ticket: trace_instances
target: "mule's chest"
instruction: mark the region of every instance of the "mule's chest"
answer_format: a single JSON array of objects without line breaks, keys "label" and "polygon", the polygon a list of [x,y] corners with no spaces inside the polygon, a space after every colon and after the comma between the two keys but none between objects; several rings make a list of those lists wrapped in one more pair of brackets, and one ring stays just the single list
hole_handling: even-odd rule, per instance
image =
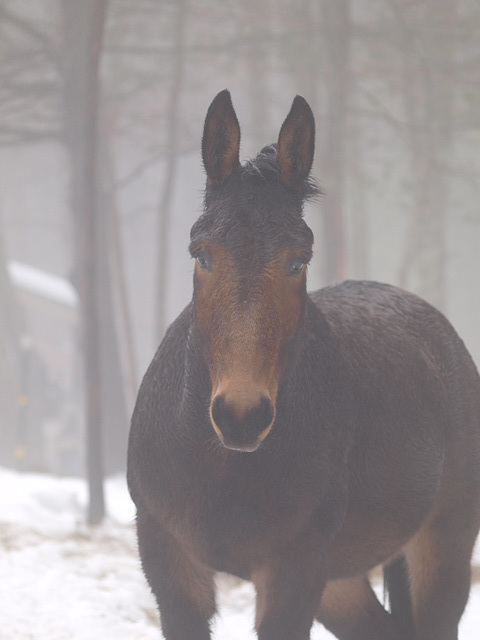
[{"label": "mule's chest", "polygon": [[170,502],[166,519],[172,524],[171,529],[178,540],[188,548],[194,549],[196,555],[217,571],[224,571],[248,578],[255,567],[260,563],[276,548],[280,548],[296,537],[307,525],[318,506],[318,497],[307,491],[300,492],[294,482],[284,482],[276,478],[268,477],[263,479],[251,471],[250,475],[244,474],[240,477],[227,473],[217,476],[207,473],[190,486],[191,491],[186,494],[182,504],[177,500]]}]

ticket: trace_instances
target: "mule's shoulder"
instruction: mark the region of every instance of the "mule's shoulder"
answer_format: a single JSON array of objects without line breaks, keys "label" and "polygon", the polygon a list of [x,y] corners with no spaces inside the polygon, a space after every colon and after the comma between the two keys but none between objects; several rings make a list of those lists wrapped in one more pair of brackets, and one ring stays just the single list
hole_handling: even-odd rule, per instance
[{"label": "mule's shoulder", "polygon": [[127,474],[129,488],[134,501],[139,495],[139,488],[146,479],[152,482],[158,475],[156,471],[166,428],[173,422],[176,409],[181,400],[184,378],[186,346],[190,329],[191,305],[189,305],[169,327],[164,338],[147,370],[141,383],[132,417],[129,439]]},{"label": "mule's shoulder", "polygon": [[168,327],[164,337],[154,357],[153,363],[158,359],[170,359],[181,353],[183,354],[188,336],[191,328],[192,318],[192,305],[190,302],[172,323]]},{"label": "mule's shoulder", "polygon": [[310,293],[310,296],[318,306],[323,302],[327,302],[338,300],[369,303],[374,302],[381,303],[396,302],[400,300],[405,300],[416,301],[426,305],[428,304],[416,295],[393,285],[388,284],[375,281],[363,280],[347,280],[338,284],[327,286]]},{"label": "mule's shoulder", "polygon": [[[155,413],[165,397],[175,400],[181,393],[183,386],[185,351],[191,324],[191,303],[183,311],[170,325],[147,370],[141,383],[132,420],[132,426],[139,421],[138,416],[144,412]],[[143,415],[141,420],[145,419]]]},{"label": "mule's shoulder", "polygon": [[395,362],[400,352],[405,359],[410,354],[416,359],[422,354],[428,358],[440,361],[444,360],[448,353],[455,352],[456,356],[464,359],[469,357],[463,344],[452,326],[442,313],[420,297],[397,287],[376,282],[366,281],[347,281],[338,285],[324,288],[310,294],[311,300],[329,326],[331,332],[346,349],[353,352],[363,349],[367,353],[389,354]]},{"label": "mule's shoulder", "polygon": [[338,285],[323,288],[310,294],[310,298],[337,348],[350,364],[358,363],[357,375],[364,375],[373,362],[372,375],[379,369],[378,363],[383,361],[390,375],[393,375],[392,362],[397,372],[401,372],[398,377],[399,382],[403,375],[412,377],[414,368],[422,372],[419,376],[426,379],[426,370],[435,377],[444,378],[444,372],[463,370],[465,377],[462,385],[475,388],[471,395],[478,395],[479,377],[471,356],[454,328],[442,313],[426,301],[416,295],[394,286],[368,281],[347,281]]},{"label": "mule's shoulder", "polygon": [[396,317],[400,324],[409,323],[415,320],[441,319],[440,323],[448,323],[440,311],[418,296],[400,288],[390,285],[373,281],[364,281],[348,280],[337,285],[328,286],[311,293],[310,296],[315,305],[327,318],[338,319],[361,319],[379,322]]},{"label": "mule's shoulder", "polygon": [[169,326],[162,341],[155,354],[151,364],[145,375],[145,379],[152,375],[152,370],[168,368],[172,366],[178,368],[177,364],[179,360],[183,360],[187,340],[191,325],[191,304],[189,304],[182,312]]}]

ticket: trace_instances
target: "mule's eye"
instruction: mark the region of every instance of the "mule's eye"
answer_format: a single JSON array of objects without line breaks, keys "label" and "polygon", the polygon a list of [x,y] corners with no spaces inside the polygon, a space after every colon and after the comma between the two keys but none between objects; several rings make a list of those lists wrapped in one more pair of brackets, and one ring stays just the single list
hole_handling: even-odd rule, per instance
[{"label": "mule's eye", "polygon": [[212,259],[209,253],[205,251],[200,251],[202,252],[197,252],[194,256],[200,268],[210,271],[212,270]]},{"label": "mule's eye", "polygon": [[287,267],[287,275],[293,275],[300,274],[303,270],[305,266],[305,262],[298,258],[293,258],[289,263]]}]

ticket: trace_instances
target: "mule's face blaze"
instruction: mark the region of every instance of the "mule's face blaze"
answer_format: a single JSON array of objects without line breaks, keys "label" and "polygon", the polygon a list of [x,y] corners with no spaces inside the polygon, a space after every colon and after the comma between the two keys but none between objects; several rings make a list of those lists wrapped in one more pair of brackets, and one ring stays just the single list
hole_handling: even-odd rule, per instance
[{"label": "mule's face blaze", "polygon": [[303,199],[314,191],[307,179],[313,159],[314,120],[312,112],[303,98],[297,97],[280,131],[278,144],[264,148],[254,161],[241,166],[239,159],[240,128],[228,92],[223,90],[214,100],[207,113],[202,142],[202,157],[207,176],[204,213],[192,229],[190,251],[195,260],[193,309],[196,338],[209,372],[211,387],[209,412],[212,425],[221,441],[227,448],[253,452],[267,436],[275,421],[278,390],[288,350],[294,343],[301,324],[306,302],[306,266],[311,258],[313,234],[302,218]]},{"label": "mule's face blaze", "polygon": [[305,302],[306,280],[306,266],[311,256],[311,247],[291,245],[280,247],[271,255],[266,255],[265,242],[250,243],[249,234],[241,234],[233,250],[218,240],[192,240],[191,251],[195,259],[194,296],[195,322],[209,371],[211,384],[210,416],[213,427],[222,442],[228,448],[249,451],[255,450],[268,434],[275,419],[277,394],[285,353],[298,329]]}]

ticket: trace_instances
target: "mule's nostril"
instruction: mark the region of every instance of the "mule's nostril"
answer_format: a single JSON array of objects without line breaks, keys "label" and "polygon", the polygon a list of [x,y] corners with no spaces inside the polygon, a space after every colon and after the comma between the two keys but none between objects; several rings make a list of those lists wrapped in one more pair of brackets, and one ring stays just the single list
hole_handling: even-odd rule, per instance
[{"label": "mule's nostril", "polygon": [[265,431],[270,427],[274,419],[274,407],[270,399],[264,396],[253,406],[240,412],[233,402],[228,402],[223,395],[218,395],[213,400],[211,407],[211,416],[216,428],[220,432],[224,445],[229,448],[245,450],[254,450],[266,435]]},{"label": "mule's nostril", "polygon": [[211,414],[213,421],[220,429],[220,425],[223,421],[223,417],[225,414],[225,401],[223,396],[216,396],[213,401],[211,408]]},{"label": "mule's nostril", "polygon": [[267,397],[262,397],[258,406],[247,414],[247,418],[252,420],[252,421],[256,422],[262,432],[266,427],[270,425],[273,420],[274,414],[274,409],[271,401]]}]

